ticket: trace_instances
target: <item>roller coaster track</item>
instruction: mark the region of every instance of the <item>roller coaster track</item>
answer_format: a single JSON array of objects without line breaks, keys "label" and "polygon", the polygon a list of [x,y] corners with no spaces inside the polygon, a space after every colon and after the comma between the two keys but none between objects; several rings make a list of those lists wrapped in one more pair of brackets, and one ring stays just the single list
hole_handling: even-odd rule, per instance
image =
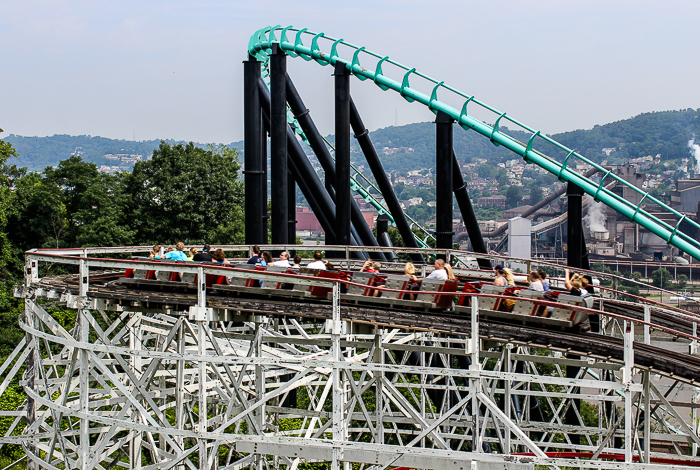
[{"label": "roller coaster track", "polygon": [[[542,328],[532,325],[515,324],[486,318],[480,321],[480,336],[485,340],[558,350],[590,357],[623,362],[623,340],[619,338],[589,333]],[[468,335],[472,331],[469,316],[447,312],[427,314],[419,311],[379,307],[371,305],[359,306],[348,305],[341,308],[342,319],[383,327],[432,332],[451,335]],[[328,300],[306,300],[302,302],[255,296],[247,297],[209,296],[207,302],[210,307],[270,316],[288,316],[322,320],[332,318]],[[700,384],[700,358],[640,343],[634,342],[635,366],[694,385]],[[89,297],[116,300],[122,302],[141,302],[157,309],[161,305],[168,305],[176,310],[186,309],[197,303],[197,295],[181,292],[135,289],[107,282],[112,274],[103,277],[97,276],[90,283]],[[43,292],[78,295],[78,290],[74,275],[48,276],[33,285],[33,289]],[[693,334],[687,321],[672,316],[658,317],[664,321],[663,327],[687,334]],[[606,302],[606,312],[643,318],[640,313]]]},{"label": "roller coaster track", "polygon": [[[409,102],[417,102],[429,108],[433,113],[444,112],[466,130],[473,130],[489,139],[495,146],[502,146],[519,155],[528,163],[534,163],[555,175],[562,181],[574,183],[597,201],[604,203],[674,246],[700,260],[700,242],[680,230],[681,224],[685,221],[695,229],[700,229],[698,224],[651,195],[640,190],[601,166],[551,138],[475,98],[431,77],[390,59],[340,39],[331,38],[322,33],[312,33],[305,29],[278,26],[262,28],[253,34],[248,45],[248,54],[267,64],[273,42],[279,44],[280,49],[292,57],[300,57],[307,61],[314,61],[323,66],[341,63],[360,80],[371,80],[384,91],[391,90],[398,93]],[[573,170],[570,165],[571,157],[598,169],[604,174],[598,184]],[[628,187],[641,195],[640,202],[635,205],[604,187],[613,180]],[[500,125],[506,121],[531,133],[527,143],[520,142],[500,130]],[[674,227],[643,209],[644,203],[657,205],[678,218]],[[468,108],[470,104],[492,113],[496,119],[493,125],[488,124],[468,113]],[[432,88],[432,92],[424,93],[411,86],[409,81],[412,76],[429,83]],[[438,98],[438,92],[449,92],[462,103],[459,109]],[[535,148],[535,144],[552,147],[554,152],[563,156],[562,162]],[[403,76],[398,81],[386,75],[382,68],[390,66],[399,69]],[[374,61],[374,70],[360,64],[360,58]],[[319,45],[321,39],[331,46],[329,52],[322,51]],[[350,59],[339,56],[339,48],[352,55]],[[303,43],[303,38],[311,39],[309,46]],[[294,34],[293,42],[288,39],[288,34]]]}]

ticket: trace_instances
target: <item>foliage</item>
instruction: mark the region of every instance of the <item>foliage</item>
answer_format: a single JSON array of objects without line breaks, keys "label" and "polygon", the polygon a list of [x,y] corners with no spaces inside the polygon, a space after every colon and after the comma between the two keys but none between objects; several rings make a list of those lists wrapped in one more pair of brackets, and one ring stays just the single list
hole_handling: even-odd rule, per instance
[{"label": "foliage", "polygon": [[660,268],[652,272],[652,284],[657,287],[663,288],[664,289],[668,288],[671,281],[671,275],[669,271],[663,268]]},{"label": "foliage", "polygon": [[631,287],[636,285],[633,281],[639,282],[641,279],[641,273],[634,271],[629,271],[631,272],[626,272],[622,275],[625,279],[629,279],[631,281],[623,281],[623,286]]},{"label": "foliage", "polygon": [[503,218],[503,212],[500,208],[492,207],[474,207],[475,217],[476,215],[477,220],[497,220]]},{"label": "foliage", "polygon": [[[23,310],[23,302],[13,297],[13,285],[21,283],[23,272],[23,252],[31,248],[48,247],[115,246],[178,242],[238,243],[242,241],[242,185],[238,178],[239,169],[238,152],[225,146],[209,146],[206,150],[193,144],[172,146],[162,141],[151,159],[138,163],[132,174],[119,173],[109,174],[100,172],[94,163],[85,161],[79,156],[72,156],[38,174],[10,164],[10,159],[16,159],[17,153],[9,142],[0,139],[0,331],[0,363],[4,361],[24,336],[17,323]],[[26,398],[17,380],[23,374],[21,369],[0,400],[0,410],[13,410]],[[47,306],[52,317],[65,328],[71,329],[75,323],[75,311]],[[20,446],[4,446],[0,452],[0,461],[19,457]],[[7,429],[14,417],[0,418],[0,433]]]},{"label": "foliage", "polygon": [[676,290],[682,290],[686,288],[688,282],[688,278],[685,274],[681,274],[677,276]]},{"label": "foliage", "polygon": [[543,188],[539,185],[533,185],[530,189],[530,205],[534,205],[542,200],[544,197],[542,189]]},{"label": "foliage", "polygon": [[145,242],[174,243],[180,241],[187,243],[219,243],[223,241],[234,243],[242,241],[242,226],[239,222],[242,214],[243,186],[237,178],[240,167],[235,150],[224,147],[212,147],[206,150],[196,147],[193,143],[172,145],[162,142],[148,162],[138,162],[131,173],[124,177],[125,195],[127,199],[126,208],[130,221],[136,232],[136,238]]},{"label": "foliage", "polygon": [[[693,134],[700,135],[700,112],[691,108],[686,110],[645,113],[632,118],[604,125],[597,125],[589,130],[579,130],[551,136],[556,140],[590,158],[597,161],[607,160],[611,163],[621,163],[637,157],[661,154],[662,161],[688,157],[688,140]],[[602,148],[615,148],[609,157],[602,152]]]},{"label": "foliage", "polygon": [[506,198],[505,202],[507,208],[514,208],[519,206],[522,201],[523,194],[523,190],[521,186],[510,185],[505,191],[504,195]]},{"label": "foliage", "polygon": [[[594,262],[591,266],[591,270],[597,272],[605,274],[612,274],[612,269],[607,266],[602,262],[598,261],[599,262]],[[601,277],[600,280],[600,285],[604,287],[610,287],[612,284],[612,280],[607,277]]]}]

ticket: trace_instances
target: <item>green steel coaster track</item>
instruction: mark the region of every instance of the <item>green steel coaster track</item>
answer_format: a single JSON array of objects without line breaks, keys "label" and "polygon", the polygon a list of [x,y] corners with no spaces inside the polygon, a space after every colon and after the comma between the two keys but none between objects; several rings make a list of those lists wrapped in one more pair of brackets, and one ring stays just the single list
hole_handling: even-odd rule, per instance
[{"label": "green steel coaster track", "polygon": [[[270,51],[273,43],[278,43],[280,48],[289,56],[316,62],[323,66],[341,63],[360,80],[371,80],[384,91],[393,90],[409,102],[419,102],[436,114],[441,111],[450,116],[465,130],[473,130],[486,137],[496,146],[502,146],[519,155],[528,163],[534,163],[557,176],[560,181],[574,183],[597,201],[602,202],[672,245],[700,260],[700,243],[680,230],[681,225],[684,221],[700,231],[700,225],[667,205],[592,161],[536,130],[522,123],[469,95],[404,65],[343,40],[328,37],[323,33],[312,33],[305,29],[278,26],[262,28],[252,35],[248,48],[248,53],[267,66]],[[640,203],[634,205],[604,186],[614,180],[641,195]],[[580,161],[598,169],[604,175],[599,182],[595,182],[572,169],[571,161]],[[530,138],[526,144],[498,130],[504,120],[530,133]],[[648,212],[642,207],[644,203],[657,205],[677,218],[674,227]],[[468,113],[468,108],[470,104],[493,114],[496,119],[492,126]],[[428,83],[433,89],[428,95],[410,86],[409,81],[412,75]],[[546,145],[564,157],[561,162],[534,148],[535,143]],[[438,99],[438,91],[451,93],[450,97],[462,103],[461,110]],[[404,75],[398,82],[384,74],[383,67],[390,66]],[[360,58],[374,62],[374,71],[360,64]],[[321,38],[330,46],[330,52],[323,52],[318,45]],[[339,47],[352,58],[348,59],[339,56]],[[311,39],[310,45],[304,45],[302,38]],[[297,133],[302,134],[301,130],[292,122]],[[290,41],[287,36],[294,34],[294,40]],[[353,187],[362,188],[355,180]],[[362,191],[370,196],[369,191]],[[389,213],[382,207],[382,212]]]}]

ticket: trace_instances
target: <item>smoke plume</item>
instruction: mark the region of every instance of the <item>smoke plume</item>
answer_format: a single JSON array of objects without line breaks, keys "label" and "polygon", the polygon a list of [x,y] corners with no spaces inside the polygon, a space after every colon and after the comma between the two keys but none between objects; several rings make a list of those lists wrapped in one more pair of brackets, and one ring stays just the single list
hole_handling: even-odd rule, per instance
[{"label": "smoke plume", "polygon": [[607,217],[604,213],[604,204],[600,202],[596,203],[590,195],[585,195],[584,203],[587,203],[587,212],[583,219],[583,223],[590,233],[607,231],[606,228],[606,223]]},{"label": "smoke plume", "polygon": [[696,167],[697,169],[696,174],[700,174],[700,144],[695,144],[695,138],[694,134],[692,139],[688,141],[688,146],[691,154],[694,158],[696,163]]}]

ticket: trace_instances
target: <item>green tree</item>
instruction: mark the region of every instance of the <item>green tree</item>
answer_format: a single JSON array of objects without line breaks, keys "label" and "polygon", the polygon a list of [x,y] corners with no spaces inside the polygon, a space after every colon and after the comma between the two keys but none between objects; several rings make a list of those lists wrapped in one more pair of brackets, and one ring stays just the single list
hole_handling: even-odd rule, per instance
[{"label": "green tree", "polygon": [[667,288],[671,280],[671,275],[669,271],[663,268],[660,268],[652,272],[652,284],[657,287],[663,288]]},{"label": "green tree", "polygon": [[162,142],[160,147],[154,151],[152,158],[145,162],[137,162],[132,172],[124,178],[127,201],[128,219],[139,243],[172,243],[180,241],[187,243],[242,243],[243,225],[243,185],[238,179],[239,164],[237,151],[224,146],[211,146],[207,149],[198,148],[193,143],[172,145]]},{"label": "green tree", "polygon": [[45,183],[50,186],[60,188],[65,214],[65,238],[68,246],[118,246],[132,243],[134,231],[127,228],[124,218],[124,206],[125,200],[121,174],[113,175],[99,172],[95,164],[83,161],[80,157],[73,156],[68,159],[60,162],[56,169],[49,167],[44,172]]},{"label": "green tree", "polygon": [[685,274],[681,274],[677,276],[677,284],[676,288],[679,290],[684,290],[687,286],[688,278]]},{"label": "green tree", "polygon": [[482,164],[475,168],[475,170],[479,177],[484,178],[488,178],[492,177],[493,173],[494,173],[493,168],[491,165],[486,164]]},{"label": "green tree", "polygon": [[47,181],[38,173],[30,173],[17,181],[14,192],[15,200],[15,208],[10,217],[10,224],[14,229],[9,234],[12,243],[21,250],[26,250],[32,248],[53,248],[68,247],[67,234],[69,223],[61,189],[56,183]]},{"label": "green tree", "polygon": [[531,187],[530,192],[530,205],[534,205],[539,202],[544,198],[543,193],[543,192],[540,186],[535,184]]},{"label": "green tree", "polygon": [[522,200],[523,195],[523,191],[521,186],[510,185],[505,191],[504,195],[506,198],[505,203],[507,208],[513,208],[519,206]]}]

